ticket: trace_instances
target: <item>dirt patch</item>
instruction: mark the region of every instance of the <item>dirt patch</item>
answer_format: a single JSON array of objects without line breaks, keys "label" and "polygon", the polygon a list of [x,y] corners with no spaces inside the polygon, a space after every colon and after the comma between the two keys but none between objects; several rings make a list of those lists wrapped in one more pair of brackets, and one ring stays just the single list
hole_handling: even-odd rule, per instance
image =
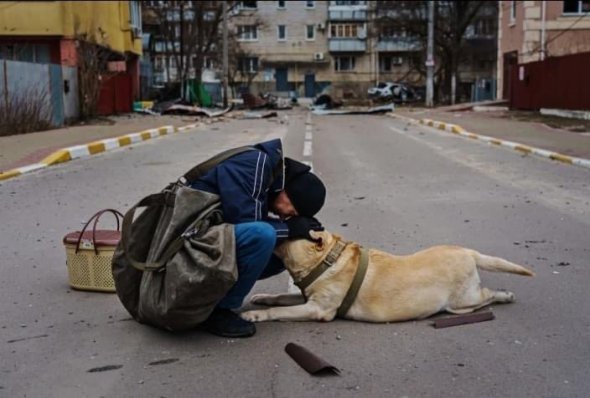
[{"label": "dirt patch", "polygon": [[505,112],[498,112],[490,113],[489,116],[492,116],[517,121],[541,123],[546,125],[551,128],[564,130],[576,133],[581,133],[590,132],[590,120],[568,118],[556,117],[558,116],[543,115],[537,112],[531,111],[509,111]]}]

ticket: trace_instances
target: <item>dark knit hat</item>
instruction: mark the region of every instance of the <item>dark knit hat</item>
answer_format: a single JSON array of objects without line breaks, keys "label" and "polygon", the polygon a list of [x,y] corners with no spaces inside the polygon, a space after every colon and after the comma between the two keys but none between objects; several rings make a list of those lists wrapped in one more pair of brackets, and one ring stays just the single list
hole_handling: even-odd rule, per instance
[{"label": "dark knit hat", "polygon": [[285,158],[285,191],[291,202],[299,215],[311,217],[315,215],[322,207],[325,201],[326,195],[326,190],[324,184],[315,174],[311,173],[311,168],[302,163],[289,158]]}]

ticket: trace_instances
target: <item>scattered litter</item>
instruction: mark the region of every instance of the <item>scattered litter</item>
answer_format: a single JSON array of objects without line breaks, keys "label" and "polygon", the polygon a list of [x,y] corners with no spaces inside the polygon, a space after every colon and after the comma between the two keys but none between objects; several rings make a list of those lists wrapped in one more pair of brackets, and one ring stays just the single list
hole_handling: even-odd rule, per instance
[{"label": "scattered litter", "polygon": [[305,348],[294,343],[288,343],[285,348],[285,350],[290,357],[307,372],[313,375],[340,375],[340,370],[314,354]]},{"label": "scattered litter", "polygon": [[276,117],[279,115],[276,111],[271,111],[269,112],[262,113],[252,112],[245,112],[242,117],[242,119],[263,119],[267,118]]},{"label": "scattered litter", "polygon": [[558,271],[554,271],[551,273],[555,274],[559,274],[559,272]]},{"label": "scattered litter", "polygon": [[179,359],[177,358],[171,358],[167,359],[159,360],[148,363],[149,366],[154,366],[168,364],[173,363],[179,361]]},{"label": "scattered litter", "polygon": [[435,320],[433,324],[434,328],[443,328],[462,325],[487,321],[495,319],[494,314],[490,311],[486,311],[486,312],[467,314],[448,317],[440,318]]},{"label": "scattered litter", "polygon": [[172,105],[161,113],[167,115],[171,114],[182,115],[201,116],[205,116],[211,118],[218,117],[223,115],[229,112],[234,108],[232,103],[228,108],[220,110],[212,110],[203,108],[196,106],[177,104]]},{"label": "scattered litter", "polygon": [[394,111],[394,103],[391,104],[369,108],[354,108],[333,110],[327,109],[320,109],[316,107],[312,107],[312,113],[318,115],[353,115],[376,114],[390,112]]},{"label": "scattered litter", "polygon": [[138,113],[142,113],[155,116],[160,116],[161,114],[150,109],[144,108],[146,109],[138,109],[133,112]]},{"label": "scattered litter", "polygon": [[560,262],[556,265],[559,266],[568,266],[571,264],[568,262]]},{"label": "scattered litter", "polygon": [[322,94],[315,99],[312,106],[312,110],[317,109],[333,109],[338,108],[342,106],[342,102],[337,100],[332,99],[331,95],[326,94]]},{"label": "scattered litter", "polygon": [[242,97],[245,108],[252,110],[253,109],[265,109],[283,110],[292,109],[292,104],[296,102],[295,98],[292,99],[279,97],[275,95],[269,93],[262,95],[256,96],[250,93],[243,93]]},{"label": "scattered litter", "polygon": [[108,365],[106,366],[93,368],[88,370],[87,372],[91,373],[108,371],[113,370],[115,370],[119,369],[123,367],[123,365]]}]

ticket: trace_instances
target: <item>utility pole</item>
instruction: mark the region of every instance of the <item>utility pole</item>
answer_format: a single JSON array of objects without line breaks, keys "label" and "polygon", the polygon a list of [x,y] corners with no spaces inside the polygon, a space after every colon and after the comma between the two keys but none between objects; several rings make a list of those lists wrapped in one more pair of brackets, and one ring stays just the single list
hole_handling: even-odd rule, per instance
[{"label": "utility pole", "polygon": [[179,7],[180,5],[180,19],[179,23],[180,27],[180,48],[179,71],[180,83],[181,85],[180,90],[181,98],[184,102],[185,97],[184,92],[185,94],[184,79],[184,1],[181,1]]},{"label": "utility pole", "polygon": [[224,108],[228,107],[227,89],[228,77],[228,20],[227,22],[228,16],[227,1],[223,0],[223,49],[222,70],[223,100],[223,104]]},{"label": "utility pole", "polygon": [[428,1],[428,28],[427,49],[426,66],[427,70],[426,93],[426,107],[433,107],[434,83],[433,85],[434,71],[434,60],[433,56],[434,48],[434,13],[435,1]]}]

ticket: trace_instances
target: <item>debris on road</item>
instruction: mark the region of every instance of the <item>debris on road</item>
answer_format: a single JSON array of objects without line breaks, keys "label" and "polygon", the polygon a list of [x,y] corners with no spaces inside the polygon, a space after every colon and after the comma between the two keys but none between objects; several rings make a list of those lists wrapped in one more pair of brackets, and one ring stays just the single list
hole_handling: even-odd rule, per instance
[{"label": "debris on road", "polygon": [[250,110],[259,109],[287,110],[292,109],[292,104],[294,101],[294,99],[283,98],[273,95],[269,93],[262,95],[256,96],[250,93],[243,93],[242,96],[245,108]]},{"label": "debris on road", "polygon": [[208,109],[196,106],[185,105],[179,104],[172,105],[162,112],[162,114],[167,115],[171,114],[178,115],[203,116],[213,118],[221,116],[229,112],[233,109],[233,103],[227,108],[219,110],[220,109]]},{"label": "debris on road", "polygon": [[330,95],[326,94],[322,94],[316,98],[313,103],[312,110],[315,109],[333,109],[338,108],[342,106],[342,101],[334,100]]},{"label": "debris on road", "polygon": [[253,112],[245,112],[242,117],[242,119],[264,119],[278,116],[278,113],[275,111],[272,111],[268,112],[261,113]]},{"label": "debris on road", "polygon": [[487,321],[495,319],[494,314],[490,311],[486,311],[486,312],[467,314],[447,317],[436,319],[433,324],[434,328],[443,328],[462,325]]},{"label": "debris on road", "polygon": [[267,101],[262,98],[249,93],[245,93],[241,95],[244,102],[244,106],[248,109],[258,109],[265,108],[267,105]]},{"label": "debris on road", "polygon": [[307,372],[313,375],[321,375],[323,374],[340,375],[340,370],[314,354],[305,348],[294,343],[288,343],[285,348],[285,350],[290,357]]},{"label": "debris on road", "polygon": [[312,107],[312,113],[316,115],[356,115],[377,114],[391,112],[395,109],[393,103],[391,104],[369,108],[353,107],[355,108],[341,109],[336,110],[328,109],[321,109],[316,107]]}]

